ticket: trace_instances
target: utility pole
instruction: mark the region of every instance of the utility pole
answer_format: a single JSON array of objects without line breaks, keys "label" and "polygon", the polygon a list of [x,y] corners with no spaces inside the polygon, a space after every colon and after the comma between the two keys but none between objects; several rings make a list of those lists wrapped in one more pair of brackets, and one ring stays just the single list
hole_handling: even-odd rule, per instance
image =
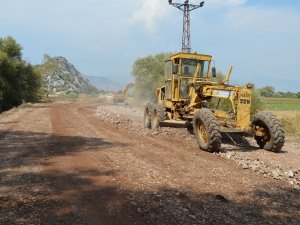
[{"label": "utility pole", "polygon": [[183,3],[173,3],[172,0],[168,0],[170,5],[171,5],[183,11],[183,26],[182,45],[182,52],[189,53],[191,52],[191,48],[190,31],[190,11],[194,10],[198,8],[203,7],[204,3],[204,1],[197,5],[193,4],[189,4],[189,0],[187,0]]}]

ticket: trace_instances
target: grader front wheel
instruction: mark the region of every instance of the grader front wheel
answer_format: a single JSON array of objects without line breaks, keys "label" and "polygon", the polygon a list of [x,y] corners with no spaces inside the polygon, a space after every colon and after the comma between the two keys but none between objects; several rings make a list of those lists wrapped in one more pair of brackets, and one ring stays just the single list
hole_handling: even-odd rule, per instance
[{"label": "grader front wheel", "polygon": [[158,112],[156,108],[155,107],[152,109],[151,118],[151,127],[153,128],[157,128],[159,127]]},{"label": "grader front wheel", "polygon": [[201,149],[211,152],[217,151],[220,149],[221,145],[221,139],[220,126],[216,118],[212,112],[208,109],[203,108],[198,111],[194,116],[193,121],[193,127],[195,136]]},{"label": "grader front wheel", "polygon": [[281,150],[285,141],[285,137],[283,128],[281,124],[275,116],[270,113],[266,112],[261,112],[261,113],[256,114],[252,122],[253,129],[254,133],[254,137],[256,141],[260,148],[271,151],[276,152],[282,151]]}]

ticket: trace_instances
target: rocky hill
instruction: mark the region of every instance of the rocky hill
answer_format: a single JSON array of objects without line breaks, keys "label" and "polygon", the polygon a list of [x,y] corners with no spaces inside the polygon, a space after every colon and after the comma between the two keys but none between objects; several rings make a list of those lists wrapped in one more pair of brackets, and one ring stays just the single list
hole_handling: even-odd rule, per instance
[{"label": "rocky hill", "polygon": [[80,73],[66,58],[62,57],[51,57],[46,55],[44,58],[44,63],[40,66],[43,74],[44,79],[43,86],[48,93],[58,95],[72,93],[89,93],[97,91],[97,88],[91,84],[91,82]]}]

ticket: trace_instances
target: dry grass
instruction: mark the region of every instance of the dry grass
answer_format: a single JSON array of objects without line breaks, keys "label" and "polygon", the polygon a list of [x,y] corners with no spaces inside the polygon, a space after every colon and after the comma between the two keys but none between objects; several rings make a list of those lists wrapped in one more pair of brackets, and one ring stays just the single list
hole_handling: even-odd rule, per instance
[{"label": "dry grass", "polygon": [[300,111],[272,111],[272,112],[280,121],[284,127],[285,132],[287,137],[299,138],[300,140]]}]

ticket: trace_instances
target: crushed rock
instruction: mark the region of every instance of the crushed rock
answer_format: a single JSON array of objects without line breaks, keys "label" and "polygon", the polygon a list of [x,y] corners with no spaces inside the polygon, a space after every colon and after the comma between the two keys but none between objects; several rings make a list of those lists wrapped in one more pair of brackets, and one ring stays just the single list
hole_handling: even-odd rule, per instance
[{"label": "crushed rock", "polygon": [[[264,177],[271,177],[274,179],[284,181],[290,184],[296,189],[300,189],[300,168],[289,168],[287,167],[283,168],[280,166],[261,161],[257,158],[250,158],[241,152],[227,151],[223,148],[219,153],[213,153],[217,155],[217,156],[225,158],[233,161],[244,169],[248,169],[254,172],[263,174]],[[102,106],[98,106],[96,115],[98,116],[103,120],[111,124],[120,129],[125,129],[131,131],[135,131],[142,135],[146,135],[154,137],[159,135],[160,136],[170,137],[180,139],[187,142],[191,142],[193,140],[195,140],[193,135],[187,129],[179,128],[162,127],[154,130],[150,130],[146,128],[143,128],[141,121],[137,121],[129,119],[124,115],[117,114],[110,112],[106,111]],[[235,145],[242,147],[245,141],[244,137],[235,136],[233,141]],[[246,150],[249,146],[245,145]],[[197,146],[196,142],[193,143]]]}]

